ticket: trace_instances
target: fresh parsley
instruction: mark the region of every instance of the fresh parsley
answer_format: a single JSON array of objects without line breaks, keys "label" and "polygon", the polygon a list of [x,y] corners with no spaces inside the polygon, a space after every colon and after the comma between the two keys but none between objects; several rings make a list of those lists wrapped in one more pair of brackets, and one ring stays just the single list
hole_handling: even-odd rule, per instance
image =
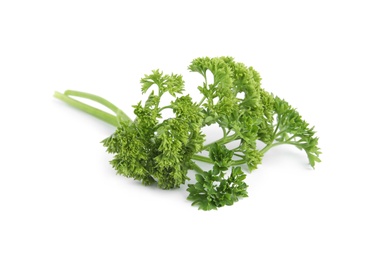
[{"label": "fresh parsley", "polygon": [[[164,73],[156,69],[141,79],[142,93],[149,93],[147,99],[133,106],[135,117],[134,121],[117,107],[105,99],[95,95],[78,91],[68,90],[63,93],[55,92],[54,96],[59,99],[116,127],[116,131],[102,142],[108,152],[114,155],[111,164],[118,174],[141,181],[145,185],[156,183],[162,189],[178,188],[189,180],[188,170],[196,171],[195,184],[188,184],[189,199],[202,210],[209,210],[232,204],[247,195],[246,173],[241,169],[241,165],[247,165],[249,171],[255,170],[261,162],[263,156],[270,148],[283,144],[290,144],[306,152],[310,164],[313,168],[316,162],[320,162],[319,155],[318,139],[313,127],[303,120],[299,113],[284,100],[264,90],[261,86],[261,79],[259,73],[230,57],[221,57],[213,58],[206,57],[193,59],[188,70],[201,74],[204,83],[197,88],[203,96],[201,100],[195,101],[188,95],[183,95],[185,83],[181,75]],[[202,130],[205,126],[217,125],[224,135],[214,142],[205,144],[206,137]],[[110,109],[113,114],[101,110],[79,101],[73,97],[88,99],[99,103]],[[197,162],[204,162],[212,165],[212,169],[207,171],[201,168]],[[170,103],[163,104],[162,97],[165,93],[173,97]],[[171,110],[173,116],[168,118],[162,116],[164,110]],[[231,142],[239,143],[233,148],[227,148]],[[264,143],[264,148],[258,149],[258,142]]]}]

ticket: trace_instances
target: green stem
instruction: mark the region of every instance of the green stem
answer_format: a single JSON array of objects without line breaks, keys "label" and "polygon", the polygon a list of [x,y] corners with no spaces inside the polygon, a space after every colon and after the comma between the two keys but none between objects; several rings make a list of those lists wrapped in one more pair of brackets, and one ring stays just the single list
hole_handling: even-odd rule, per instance
[{"label": "green stem", "polygon": [[208,163],[213,164],[215,163],[208,157],[207,157],[200,155],[194,155],[193,154],[192,159],[195,160]]},{"label": "green stem", "polygon": [[198,104],[198,106],[201,106],[205,100],[206,99],[205,95]]},{"label": "green stem", "polygon": [[245,156],[237,153],[235,151],[234,156],[236,156],[242,158],[246,157]]},{"label": "green stem", "polygon": [[274,136],[278,135],[277,134],[278,129],[279,131],[280,121],[281,123],[281,118],[279,117],[278,116],[276,127],[274,131]]},{"label": "green stem", "polygon": [[233,160],[231,166],[238,166],[246,163],[248,162],[244,159],[240,159],[242,160]]},{"label": "green stem", "polygon": [[[287,144],[290,139],[294,138],[294,134],[291,138],[289,138],[284,142],[274,142],[277,138],[281,136],[282,134],[287,132],[287,128],[283,129],[280,130],[279,125],[279,121],[274,132],[274,136],[272,142],[266,145],[260,152],[263,154],[267,152],[269,150],[275,146],[277,146],[283,144]],[[279,129],[280,131],[278,132]]]},{"label": "green stem", "polygon": [[229,136],[225,136],[219,139],[204,146],[203,145],[203,150],[208,150],[210,146],[211,146],[216,143],[222,144],[226,144],[231,142],[235,140],[236,140],[237,135],[235,134]]},{"label": "green stem", "polygon": [[103,121],[116,127],[118,127],[119,123],[117,117],[101,110],[99,109],[86,104],[72,98],[67,95],[58,92],[54,92],[54,97],[74,107],[91,115]]},{"label": "green stem", "polygon": [[127,121],[132,122],[132,121],[123,111],[113,104],[107,100],[101,97],[88,93],[72,90],[66,90],[63,95],[72,96],[88,99],[94,101],[108,108],[112,111],[123,121]]},{"label": "green stem", "polygon": [[279,145],[289,144],[290,145],[294,145],[296,146],[302,144],[302,143],[291,141],[285,141],[283,142],[277,142],[266,145],[263,149],[260,150],[260,152],[264,154],[265,153],[272,148]]},{"label": "green stem", "polygon": [[[193,155],[192,158],[194,160],[203,162],[211,164],[215,164],[214,163],[209,157],[207,157],[200,155]],[[246,161],[245,159],[242,159],[238,160],[233,160],[231,166],[236,166],[241,165],[246,163]]]},{"label": "green stem", "polygon": [[273,147],[274,143],[271,143],[267,145],[262,149],[259,151],[263,154],[264,154],[270,149]]},{"label": "green stem", "polygon": [[203,173],[204,172],[193,160],[191,165],[193,170],[194,170],[198,173]]},{"label": "green stem", "polygon": [[172,106],[170,105],[162,107],[159,109],[159,112],[161,112],[166,109],[172,109]]}]

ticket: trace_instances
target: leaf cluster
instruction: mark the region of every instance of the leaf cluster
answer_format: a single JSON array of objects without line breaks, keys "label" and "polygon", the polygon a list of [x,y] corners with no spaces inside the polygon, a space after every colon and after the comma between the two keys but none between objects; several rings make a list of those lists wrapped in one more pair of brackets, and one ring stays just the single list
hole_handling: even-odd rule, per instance
[{"label": "leaf cluster", "polygon": [[[230,57],[211,58],[206,57],[193,60],[189,67],[190,71],[200,73],[203,78],[203,84],[197,88],[204,95],[201,101],[195,103],[189,95],[183,95],[184,83],[182,76],[175,74],[168,75],[156,70],[141,79],[141,88],[143,93],[147,93],[153,86],[157,86],[157,91],[152,90],[145,102],[134,105],[135,121],[122,121],[113,135],[103,141],[109,152],[115,155],[111,163],[119,174],[136,179],[147,185],[157,182],[160,188],[169,189],[178,187],[188,180],[187,173],[189,169],[197,170],[196,183],[188,185],[189,199],[201,209],[208,210],[232,204],[240,197],[247,197],[247,186],[244,182],[246,176],[239,166],[245,163],[250,171],[256,169],[266,151],[279,144],[291,144],[306,151],[311,166],[320,161],[318,143],[314,130],[302,119],[298,112],[285,101],[264,90],[261,86],[261,78],[258,72],[242,63],[236,62]],[[205,138],[202,128],[213,124],[222,129],[224,137],[212,143],[204,145]],[[212,170],[206,171],[199,168],[193,160],[199,160],[213,164]],[[161,105],[161,98],[166,92],[174,98],[170,104]],[[161,114],[164,109],[171,109],[175,117],[163,119]],[[208,159],[196,154],[202,151],[209,151]],[[229,149],[225,146],[234,141],[239,143],[236,147]],[[258,141],[265,143],[266,147],[260,151],[257,146]]]},{"label": "leaf cluster", "polygon": [[[141,101],[133,107],[136,118],[133,122],[126,121],[121,123],[113,135],[103,141],[104,146],[106,146],[108,152],[114,154],[114,158],[111,163],[118,173],[127,177],[142,181],[143,184],[148,185],[157,182],[159,187],[165,189],[177,188],[187,180],[187,172],[189,168],[192,155],[200,151],[204,141],[204,136],[200,130],[203,117],[199,107],[193,102],[190,96],[185,96],[177,97],[177,94],[182,93],[184,83],[181,76],[173,74],[171,75],[165,75],[157,70],[141,79],[142,88],[142,92],[145,93],[154,85],[158,87],[158,94],[152,91],[143,105]],[[160,102],[162,96],[167,92],[175,98],[169,106],[161,107]],[[176,117],[160,120],[163,109],[171,109]]]},{"label": "leaf cluster", "polygon": [[231,165],[233,153],[223,145],[214,144],[211,148],[210,153],[210,157],[214,163],[213,169],[208,171],[204,171],[196,174],[195,177],[197,182],[194,184],[189,184],[187,190],[189,193],[188,199],[193,201],[192,205],[197,205],[200,210],[210,210],[227,205],[232,205],[240,199],[238,198],[248,197],[247,189],[248,185],[244,182],[246,175],[241,169],[241,167],[232,167],[231,174],[227,177],[225,171],[229,169]]},{"label": "leaf cluster", "polygon": [[[250,170],[256,169],[261,160],[262,155],[257,149],[257,140],[267,143],[272,139],[274,129],[272,124],[274,113],[274,99],[272,95],[261,88],[261,78],[258,72],[251,67],[247,67],[243,63],[235,62],[233,58],[229,57],[210,58],[206,57],[193,60],[189,67],[190,71],[197,72],[203,76],[204,80],[203,85],[198,87],[204,98],[201,105],[205,120],[204,125],[216,124],[224,131],[224,138],[219,143],[228,143],[237,140],[241,141],[239,147],[235,148],[236,155],[240,155],[248,166]],[[212,79],[207,78],[207,71],[211,72]]]},{"label": "leaf cluster", "polygon": [[316,132],[313,127],[310,127],[308,123],[304,120],[302,118],[298,111],[292,107],[289,103],[279,97],[275,97],[274,109],[276,117],[276,127],[273,135],[274,145],[283,144],[288,144],[293,145],[300,149],[305,151],[307,155],[309,162],[312,167],[315,167],[315,163],[321,161],[319,155],[321,154],[320,149],[318,146],[318,142],[319,138],[315,136]]}]

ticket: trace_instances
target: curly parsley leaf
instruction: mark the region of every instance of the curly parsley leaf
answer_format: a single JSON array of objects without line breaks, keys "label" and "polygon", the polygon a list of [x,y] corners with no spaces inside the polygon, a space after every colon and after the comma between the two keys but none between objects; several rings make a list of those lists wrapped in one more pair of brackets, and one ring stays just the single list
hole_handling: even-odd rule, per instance
[{"label": "curly parsley leaf", "polygon": [[244,182],[246,175],[241,169],[241,167],[233,167],[230,176],[226,177],[225,172],[215,166],[212,170],[196,174],[196,179],[198,181],[194,184],[189,184],[187,190],[189,193],[188,200],[193,201],[191,205],[195,205],[202,210],[211,210],[228,205],[228,206],[232,205],[240,199],[238,198],[248,197],[247,189],[248,185]]},{"label": "curly parsley leaf", "polygon": [[247,189],[248,185],[244,182],[246,175],[241,169],[241,167],[232,167],[231,173],[227,178],[225,172],[229,169],[232,163],[233,152],[229,150],[223,145],[216,144],[215,142],[210,149],[210,153],[209,155],[214,164],[213,169],[209,171],[198,172],[195,177],[197,181],[195,184],[189,184],[187,190],[189,193],[188,200],[193,201],[192,205],[197,205],[199,209],[206,210],[216,209],[226,205],[231,205],[239,200],[239,198],[248,197]]}]

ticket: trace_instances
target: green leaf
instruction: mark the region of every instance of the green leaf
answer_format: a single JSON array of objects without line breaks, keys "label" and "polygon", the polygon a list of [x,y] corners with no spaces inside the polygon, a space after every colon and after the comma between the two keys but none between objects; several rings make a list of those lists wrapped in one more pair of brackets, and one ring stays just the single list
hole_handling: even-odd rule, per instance
[{"label": "green leaf", "polygon": [[232,168],[231,175],[227,178],[225,177],[225,173],[216,166],[214,166],[213,170],[196,174],[196,178],[197,182],[194,184],[189,184],[187,190],[189,193],[188,200],[193,201],[192,205],[196,205],[202,210],[208,210],[215,209],[227,205],[232,205],[240,199],[238,198],[246,197],[248,196],[247,191],[248,185],[244,181],[246,176],[239,166]]}]

